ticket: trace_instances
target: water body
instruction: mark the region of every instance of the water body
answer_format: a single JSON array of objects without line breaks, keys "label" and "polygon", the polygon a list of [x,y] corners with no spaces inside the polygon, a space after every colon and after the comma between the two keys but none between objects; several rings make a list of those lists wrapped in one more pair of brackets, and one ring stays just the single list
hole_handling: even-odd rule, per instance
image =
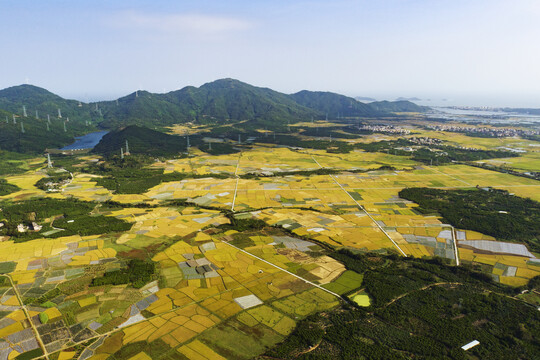
[{"label": "water body", "polygon": [[540,116],[518,113],[509,112],[501,110],[500,111],[496,111],[468,109],[457,109],[446,107],[431,107],[434,111],[433,114],[437,117],[449,120],[454,120],[466,122],[468,121],[512,125],[527,124],[540,124]]},{"label": "water body", "polygon": [[76,141],[74,143],[64,147],[60,150],[66,150],[87,149],[91,149],[95,147],[100,141],[104,135],[108,133],[108,131],[102,131],[90,133],[80,137],[75,137]]}]

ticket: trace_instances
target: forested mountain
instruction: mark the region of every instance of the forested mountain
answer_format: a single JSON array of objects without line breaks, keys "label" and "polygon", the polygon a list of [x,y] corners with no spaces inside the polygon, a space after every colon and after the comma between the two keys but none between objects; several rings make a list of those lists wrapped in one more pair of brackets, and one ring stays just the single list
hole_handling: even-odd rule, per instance
[{"label": "forested mountain", "polygon": [[368,105],[375,110],[384,113],[395,112],[399,113],[400,112],[411,112],[422,113],[428,111],[430,107],[420,106],[410,101],[404,100],[400,100],[396,101],[383,101],[373,102]]},{"label": "forested mountain", "polygon": [[231,120],[253,120],[286,122],[288,120],[308,119],[312,116],[321,117],[321,112],[300,105],[287,95],[265,88],[256,87],[233,79],[223,79],[205,84],[198,88],[189,86],[182,89],[164,94],[154,94],[142,91],[137,92],[115,101],[97,103],[103,110],[105,121],[101,124],[106,127],[114,127],[119,125],[134,124],[149,126],[165,126],[190,121],[201,123],[220,122]]},{"label": "forested mountain", "polygon": [[326,115],[327,114],[331,120],[339,117],[372,117],[385,114],[373,108],[368,104],[360,102],[353,98],[338,94],[329,92],[316,92],[304,90],[289,96],[299,104],[319,111]]},{"label": "forested mountain", "polygon": [[37,116],[41,119],[47,119],[48,114],[51,119],[66,119],[82,121],[92,121],[99,122],[101,118],[99,111],[87,104],[74,100],[65,99],[42,88],[27,84],[23,85],[15,86],[0,90],[0,109],[22,116],[24,115],[23,110],[23,105],[26,109],[27,116],[32,117],[36,117],[37,110]]},{"label": "forested mountain", "polygon": [[48,148],[60,148],[73,142],[74,137],[90,131],[95,131],[96,127],[81,120],[71,120],[68,122],[63,118],[51,117],[50,122],[46,119],[38,119],[33,116],[27,116],[17,115],[0,109],[0,149],[16,152],[34,154],[41,153]]},{"label": "forested mountain", "polygon": [[[73,100],[67,100],[44,89],[30,85],[22,85],[0,90],[0,109],[7,111],[8,118],[12,113],[25,118],[27,125],[45,132],[47,115],[54,126],[60,124],[61,132],[55,136],[54,142],[65,146],[65,136],[80,135],[95,126],[110,129],[131,125],[139,125],[160,130],[173,124],[189,122],[222,124],[231,121],[251,120],[251,124],[271,128],[282,126],[288,122],[303,121],[313,118],[335,120],[341,117],[367,117],[390,116],[392,112],[420,112],[426,109],[406,101],[394,102],[379,102],[367,104],[358,101],[353,98],[329,92],[302,91],[289,95],[266,88],[257,87],[232,79],[221,79],[196,87],[190,86],[164,94],[157,94],[144,91],[138,91],[113,101],[106,101],[88,104]],[[17,132],[12,129],[7,134],[10,144],[8,149],[17,151],[30,145],[16,145],[17,142],[35,142],[34,138],[25,138],[17,140]],[[70,119],[67,133],[63,132],[63,123]],[[36,144],[40,144],[44,141],[40,140]]]}]

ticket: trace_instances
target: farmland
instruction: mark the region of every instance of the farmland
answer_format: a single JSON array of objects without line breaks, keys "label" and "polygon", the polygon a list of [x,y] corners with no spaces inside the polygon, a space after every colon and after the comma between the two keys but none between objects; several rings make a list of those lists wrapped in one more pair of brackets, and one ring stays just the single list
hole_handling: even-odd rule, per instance
[{"label": "farmland", "polygon": [[[237,145],[236,153],[215,155],[196,149],[177,157],[154,159],[132,158],[129,163],[96,155],[54,159],[72,173],[53,189],[36,185],[48,183],[53,176],[43,159],[16,159],[16,168],[5,170],[0,179],[0,267],[1,279],[0,318],[1,356],[60,359],[249,359],[263,354],[288,357],[294,349],[304,351],[322,339],[321,356],[333,346],[316,328],[312,340],[301,337],[320,311],[330,315],[326,319],[333,332],[340,318],[336,309],[343,309],[343,317],[362,325],[363,351],[375,351],[378,333],[398,334],[391,348],[429,356],[422,343],[432,341],[442,353],[455,354],[441,345],[442,339],[427,340],[426,331],[437,326],[432,306],[413,320],[427,323],[422,338],[408,348],[400,340],[406,335],[387,321],[390,315],[418,305],[418,292],[427,291],[431,299],[443,299],[440,308],[446,311],[475,284],[493,294],[488,306],[496,307],[501,295],[517,313],[527,301],[535,303],[534,290],[516,297],[540,272],[534,214],[518,213],[528,219],[512,224],[523,231],[487,231],[449,216],[444,206],[430,207],[403,194],[404,189],[417,188],[464,198],[466,192],[498,191],[531,204],[527,209],[536,209],[540,200],[540,181],[477,167],[467,163],[426,164],[400,152],[367,152],[353,146],[392,137],[379,134],[344,140],[352,150],[348,154],[309,148],[291,148],[266,142]],[[536,152],[530,151],[521,156],[487,161],[502,161],[522,171],[538,171]],[[481,139],[478,146],[490,151],[500,146],[520,146],[524,140]],[[420,129],[421,134],[466,146],[472,140],[464,135],[452,137]],[[481,211],[504,211],[503,206],[519,206],[501,197],[498,207]],[[471,296],[471,311],[480,311],[475,304],[482,297],[478,288]],[[498,335],[485,329],[483,336],[491,342]],[[172,130],[181,133],[190,128],[176,125]],[[133,174],[140,174],[138,183],[129,183]],[[504,327],[502,319],[492,318],[497,327]],[[378,309],[376,314],[365,315],[364,309]],[[480,319],[467,317],[466,327]],[[408,332],[419,331],[414,322]],[[531,332],[529,322],[522,331]],[[297,124],[309,129],[311,123]],[[507,348],[496,348],[503,355]]]}]

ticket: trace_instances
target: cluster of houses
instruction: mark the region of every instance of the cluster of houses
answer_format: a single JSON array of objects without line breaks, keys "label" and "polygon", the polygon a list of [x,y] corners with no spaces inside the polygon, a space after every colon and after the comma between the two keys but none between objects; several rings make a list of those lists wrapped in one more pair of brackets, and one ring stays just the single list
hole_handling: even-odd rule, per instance
[{"label": "cluster of houses", "polygon": [[482,134],[483,135],[495,137],[504,137],[525,136],[529,136],[540,135],[540,131],[535,130],[525,129],[490,127],[477,127],[471,126],[449,125],[429,125],[428,128],[437,131],[449,132],[470,133]]},{"label": "cluster of houses", "polygon": [[[40,225],[35,222],[32,222],[28,225],[23,224],[25,223],[21,223],[17,225],[17,231],[21,233],[32,231],[37,232],[41,231],[42,227],[41,225]],[[4,222],[0,222],[0,228],[4,227],[5,225],[5,223]]]},{"label": "cluster of houses", "polygon": [[412,132],[410,130],[398,127],[396,127],[392,125],[363,125],[358,127],[359,130],[370,131],[378,133],[392,134],[403,135],[408,135]]}]

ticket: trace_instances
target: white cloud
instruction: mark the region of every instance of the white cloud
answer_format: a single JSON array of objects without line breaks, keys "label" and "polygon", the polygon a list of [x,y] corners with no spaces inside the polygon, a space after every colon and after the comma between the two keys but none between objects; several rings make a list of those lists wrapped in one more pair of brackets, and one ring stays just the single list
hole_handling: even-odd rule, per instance
[{"label": "white cloud", "polygon": [[170,33],[209,35],[250,29],[253,25],[251,22],[232,17],[216,15],[211,15],[191,13],[179,14],[149,14],[130,11],[117,14],[109,19],[112,25],[117,26],[131,28],[154,30]]}]

